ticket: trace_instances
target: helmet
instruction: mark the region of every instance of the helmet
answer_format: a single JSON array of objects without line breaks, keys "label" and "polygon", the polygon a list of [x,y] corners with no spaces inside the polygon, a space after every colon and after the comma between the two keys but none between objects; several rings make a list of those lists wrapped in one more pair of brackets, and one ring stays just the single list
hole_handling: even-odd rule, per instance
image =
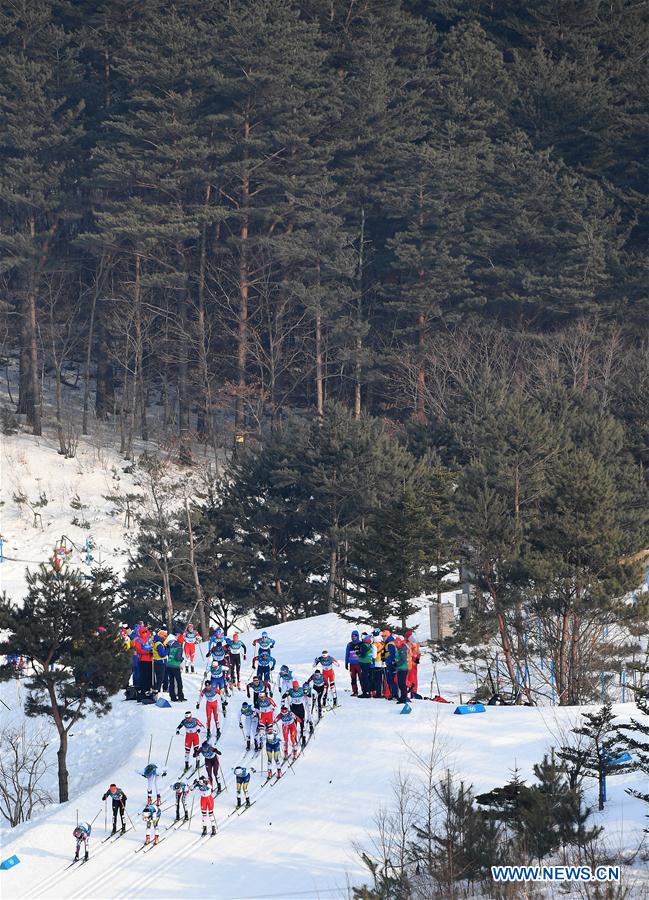
[{"label": "helmet", "polygon": [[266,631],[262,631],[262,633],[261,637],[263,638],[267,638],[268,636],[267,632]]},{"label": "helmet", "polygon": [[353,638],[357,638],[359,637],[359,633],[357,630],[353,630],[351,633],[352,640]]},{"label": "helmet", "polygon": [[246,710],[250,709],[250,705],[248,702],[244,701],[242,705],[242,710]]},{"label": "helmet", "polygon": [[154,764],[147,764],[147,765],[144,770],[145,775],[149,775],[153,774],[156,770],[156,765]]},{"label": "helmet", "polygon": [[295,689],[299,688],[299,683],[297,680],[293,680],[292,684],[292,688]]}]

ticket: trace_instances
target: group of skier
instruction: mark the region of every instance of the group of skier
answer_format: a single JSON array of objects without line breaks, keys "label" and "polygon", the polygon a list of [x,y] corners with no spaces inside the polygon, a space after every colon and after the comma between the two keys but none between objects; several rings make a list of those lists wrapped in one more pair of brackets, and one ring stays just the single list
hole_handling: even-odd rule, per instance
[{"label": "group of skier", "polygon": [[410,698],[419,698],[418,689],[418,668],[421,658],[419,645],[414,636],[412,629],[406,630],[403,636],[393,634],[392,630],[375,628],[370,632],[351,631],[351,639],[346,646],[345,667],[350,671],[352,695],[364,698],[384,698],[404,705]]}]

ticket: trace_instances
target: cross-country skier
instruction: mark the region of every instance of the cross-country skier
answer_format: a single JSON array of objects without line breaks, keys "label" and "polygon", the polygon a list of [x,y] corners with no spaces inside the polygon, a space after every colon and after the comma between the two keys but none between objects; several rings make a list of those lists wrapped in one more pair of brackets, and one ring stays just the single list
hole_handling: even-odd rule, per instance
[{"label": "cross-country skier", "polygon": [[255,708],[259,708],[259,697],[262,692],[272,697],[272,688],[270,682],[261,680],[258,675],[254,675],[253,680],[246,685],[246,693],[249,700],[251,689],[253,694],[253,700]]},{"label": "cross-country skier", "polygon": [[83,842],[84,848],[84,860],[87,861],[89,857],[89,843],[91,832],[91,824],[87,822],[81,822],[74,828],[73,835],[76,840],[76,847],[74,861],[78,861],[79,857],[80,846]]},{"label": "cross-country skier", "polygon": [[320,656],[314,660],[314,667],[320,666],[322,669],[322,673],[326,684],[325,699],[326,700],[329,690],[331,690],[333,698],[333,705],[337,706],[337,694],[335,682],[335,674],[333,670],[334,666],[338,667],[339,663],[335,658],[330,655],[325,648]]},{"label": "cross-country skier", "polygon": [[183,634],[184,641],[183,645],[185,661],[185,672],[189,673],[191,668],[191,673],[195,673],[195,662],[196,646],[202,639],[201,635],[195,630],[193,623],[189,623],[186,628]]},{"label": "cross-country skier", "polygon": [[306,714],[305,721],[308,722],[310,732],[312,735],[314,731],[313,716],[313,706],[315,701],[314,694],[311,684],[307,681],[302,684],[305,701],[304,700]]},{"label": "cross-country skier", "polygon": [[263,726],[273,722],[273,711],[276,707],[275,701],[265,693],[261,692],[259,695],[258,707],[259,721]]},{"label": "cross-country skier", "polygon": [[189,762],[190,752],[199,745],[199,735],[200,731],[204,726],[202,722],[193,716],[190,711],[186,711],[183,720],[178,724],[175,735],[179,735],[181,727],[185,729],[185,771],[189,770]]},{"label": "cross-country skier", "polygon": [[312,701],[312,707],[317,698],[318,716],[318,721],[322,716],[322,701],[326,686],[325,680],[322,672],[318,667],[313,674],[309,678],[307,683],[311,683],[314,694],[314,701]]},{"label": "cross-country skier", "polygon": [[184,810],[184,819],[188,820],[187,798],[191,788],[188,782],[179,780],[171,786],[175,793],[176,803],[176,821],[180,821],[180,806],[182,802],[183,812]]},{"label": "cross-country skier", "polygon": [[141,815],[145,823],[146,830],[145,845],[148,845],[151,841],[150,831],[153,831],[154,837],[153,843],[158,845],[159,839],[159,825],[161,812],[160,806],[148,802],[144,808]]},{"label": "cross-country skier", "polygon": [[358,630],[351,631],[351,639],[346,646],[345,661],[345,668],[350,672],[352,696],[358,696],[358,689],[361,670],[360,664],[358,660],[358,651],[360,648],[360,640]]},{"label": "cross-country skier", "polygon": [[293,679],[293,675],[288,666],[284,664],[280,668],[278,679],[278,691],[280,696],[282,696],[290,689]]},{"label": "cross-country skier", "polygon": [[141,775],[147,779],[147,803],[151,803],[153,792],[153,788],[155,788],[156,800],[157,805],[160,805],[161,799],[158,779],[166,777],[166,770],[159,774],[157,765],[153,763],[148,763],[143,770],[136,770],[137,774]]},{"label": "cross-country skier", "polygon": [[289,743],[291,743],[293,759],[295,759],[297,754],[297,718],[293,712],[285,705],[283,705],[276,719],[277,724],[281,724],[284,743],[284,759],[286,760],[289,755]]},{"label": "cross-country skier", "polygon": [[208,671],[212,687],[218,688],[222,695],[226,695],[227,683],[229,675],[228,667],[223,663],[215,660],[211,664]]},{"label": "cross-country skier", "polygon": [[215,646],[220,646],[224,645],[226,639],[222,628],[219,626],[214,630],[213,634],[209,637],[208,642],[208,655],[210,654]]},{"label": "cross-country skier", "polygon": [[205,775],[201,775],[192,785],[192,790],[198,790],[200,798],[201,812],[203,828],[202,832],[202,836],[207,836],[207,829],[208,819],[212,819],[212,835],[216,834],[216,823],[214,813],[214,798],[212,792],[212,787]]},{"label": "cross-country skier", "polygon": [[229,650],[230,660],[230,668],[233,684],[236,684],[237,688],[241,689],[240,676],[242,659],[246,661],[247,651],[246,645],[239,638],[239,634],[235,632],[232,638],[227,640],[227,645]]},{"label": "cross-country skier", "polygon": [[260,650],[271,650],[275,645],[275,640],[269,637],[268,633],[265,631],[263,631],[260,638],[252,640],[253,646],[255,646]]},{"label": "cross-country skier", "polygon": [[268,724],[265,728],[265,741],[268,766],[267,779],[272,778],[272,765],[274,761],[276,769],[277,777],[281,777],[280,747],[281,745],[279,731],[275,724]]},{"label": "cross-country skier", "polygon": [[306,720],[306,707],[307,705],[304,690],[297,680],[294,680],[289,690],[283,695],[283,699],[287,700],[291,710],[295,715],[300,727],[300,732],[302,747],[306,744],[305,730]]},{"label": "cross-country skier", "polygon": [[[212,686],[211,680],[206,680],[203,687],[200,692],[200,697],[206,700],[207,740],[211,735],[211,722],[214,722],[216,734],[216,741],[220,738],[219,718],[222,711],[220,690]],[[199,709],[200,701],[196,705],[196,709]]]},{"label": "cross-country skier", "polygon": [[197,769],[199,765],[199,757],[202,756],[205,762],[208,781],[213,788],[215,782],[217,789],[217,793],[220,793],[221,787],[218,776],[219,770],[219,764],[218,757],[222,754],[217,748],[208,741],[204,740],[200,747],[194,750],[194,756],[197,760]]},{"label": "cross-country skier", "polygon": [[243,731],[246,742],[246,751],[251,750],[251,740],[254,740],[254,749],[256,753],[259,749],[258,744],[257,735],[259,723],[259,712],[245,700],[241,707],[239,719],[239,726]]},{"label": "cross-country skier", "polygon": [[124,814],[127,799],[126,795],[122,789],[117,787],[115,783],[111,783],[108,789],[102,797],[103,802],[110,797],[112,804],[112,813],[113,817],[112,834],[115,834],[117,829],[117,815],[120,814],[121,820],[121,830],[123,834],[126,830]]},{"label": "cross-country skier", "polygon": [[270,681],[270,673],[275,669],[276,661],[271,655],[270,650],[262,649],[252,660],[253,669],[257,664],[257,676],[263,681]]},{"label": "cross-country skier", "polygon": [[233,769],[236,779],[237,807],[241,807],[241,794],[242,788],[244,794],[246,806],[250,806],[251,804],[248,792],[251,774],[254,770],[242,766],[238,766]]}]

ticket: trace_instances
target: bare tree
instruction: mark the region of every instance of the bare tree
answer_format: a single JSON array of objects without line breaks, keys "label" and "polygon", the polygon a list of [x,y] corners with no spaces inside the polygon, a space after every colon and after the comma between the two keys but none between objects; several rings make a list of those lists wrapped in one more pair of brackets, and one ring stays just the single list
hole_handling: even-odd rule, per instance
[{"label": "bare tree", "polygon": [[49,745],[47,732],[42,729],[28,731],[23,723],[22,728],[5,728],[0,736],[0,813],[13,827],[30,819],[35,808],[46,805],[52,801],[52,797],[42,786],[43,779],[52,766],[46,759],[46,752]]}]

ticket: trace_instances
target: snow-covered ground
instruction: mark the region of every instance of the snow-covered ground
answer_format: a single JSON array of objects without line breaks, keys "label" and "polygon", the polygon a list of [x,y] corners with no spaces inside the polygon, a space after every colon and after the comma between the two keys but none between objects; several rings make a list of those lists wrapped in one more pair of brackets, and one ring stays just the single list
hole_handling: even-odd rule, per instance
[{"label": "snow-covered ground", "polygon": [[[133,854],[144,838],[140,813],[146,798],[145,782],[135,771],[146,763],[151,742],[151,759],[163,765],[171,742],[164,800],[170,804],[169,786],[183,769],[183,739],[174,733],[185,709],[195,709],[201,675],[185,676],[187,702],[160,710],[115,698],[112,712],[102,718],[89,717],[74,730],[69,747],[70,803],[51,806],[17,829],[0,829],[1,859],[17,853],[21,864],[0,873],[0,897],[104,898],[157,896],[161,898],[216,897],[220,899],[348,897],[349,886],[369,880],[356,848],[368,845],[380,804],[390,805],[396,772],[416,771],[416,756],[427,757],[434,741],[441,755],[440,762],[480,792],[505,783],[515,766],[523,778],[531,778],[533,766],[578,720],[581,709],[491,707],[482,715],[456,716],[452,705],[417,700],[406,717],[394,703],[350,697],[347,672],[337,669],[340,708],[326,713],[302,756],[278,784],[261,789],[262,773],[255,772],[250,793],[258,800],[244,815],[227,817],[234,806],[233,767],[242,760],[243,743],[236,714],[243,696],[235,692],[219,746],[229,789],[216,800],[218,835],[200,841],[200,815],[195,804],[190,828],[166,831],[172,808],[165,810],[161,825],[164,842],[149,853]],[[2,439],[0,511],[5,560],[0,566],[1,588],[18,601],[24,592],[24,568],[48,559],[63,534],[77,545],[69,564],[85,568],[83,545],[89,535],[95,544],[94,556],[120,570],[125,564],[127,543],[122,519],[104,495],[134,489],[125,461],[115,452],[81,442],[76,460],[62,459],[53,440],[19,435]],[[278,665],[287,662],[300,677],[310,674],[314,657],[325,648],[340,660],[353,625],[332,614],[272,627]],[[642,840],[647,806],[624,792],[633,784],[649,789],[638,775],[611,777],[605,813],[594,817],[606,825],[605,841],[612,850],[635,850]],[[111,780],[119,784],[129,796],[127,809],[136,827],[117,840],[103,844],[105,813],[101,797]],[[473,679],[452,665],[437,665],[440,692],[454,702],[472,692]],[[66,869],[74,850],[72,831],[78,818],[91,820],[96,816],[89,864]],[[14,681],[1,686],[0,728],[22,721],[23,684]],[[43,521],[34,528],[32,512],[13,498],[22,494],[35,501],[42,491],[49,501],[39,509]],[[433,668],[429,659],[420,667],[420,691],[430,696]],[[420,642],[430,635],[426,607],[414,621]],[[614,707],[621,717],[635,713],[632,703]],[[82,513],[70,507],[76,495],[87,508]],[[88,527],[72,526],[75,514],[90,522]],[[55,795],[56,771],[51,769],[48,786]],[[645,881],[641,868],[632,877]],[[254,634],[242,635],[249,647]],[[58,740],[52,736],[52,756]]]},{"label": "snow-covered ground", "polygon": [[[235,713],[242,696],[235,692],[219,746],[229,789],[216,800],[219,832],[215,838],[199,840],[200,818],[195,807],[190,829],[164,831],[165,841],[149,853],[134,855],[144,836],[139,814],[145,801],[145,781],[134,771],[145,764],[152,734],[152,760],[162,764],[172,741],[164,799],[170,801],[169,785],[182,770],[183,738],[174,734],[185,707],[193,709],[199,685],[199,675],[186,677],[187,704],[176,704],[170,709],[144,707],[118,699],[109,717],[86,728],[72,742],[71,769],[82,769],[73,786],[84,785],[68,804],[51,808],[46,815],[5,835],[3,857],[16,852],[22,864],[0,875],[0,891],[3,898],[51,897],[135,897],[148,895],[153,881],[158,897],[217,896],[222,900],[283,897],[346,897],[348,886],[367,879],[354,845],[367,844],[380,803],[389,803],[396,771],[416,769],[413,754],[428,756],[434,738],[442,751],[443,763],[481,792],[504,782],[515,765],[526,778],[548,747],[577,719],[577,710],[549,708],[489,708],[484,715],[455,716],[453,706],[419,700],[409,716],[400,715],[399,706],[381,701],[356,699],[341,690],[341,708],[324,716],[304,754],[278,784],[261,789],[262,773],[253,774],[252,796],[259,799],[244,815],[225,818],[234,805],[233,767],[241,761],[243,743]],[[333,614],[273,627],[278,663],[286,662],[301,676],[311,672],[313,657],[325,648],[340,659],[351,626]],[[625,795],[624,788],[639,783],[636,775],[610,779],[610,798],[604,815],[608,843],[616,849],[638,846],[645,822],[645,805]],[[113,779],[129,796],[127,808],[137,827],[113,843],[99,844],[104,835],[104,812],[101,795]],[[91,819],[97,814],[89,864],[65,871],[73,850],[77,810],[80,818]],[[442,691],[451,698],[463,685],[464,676],[449,666],[438,670]],[[349,684],[343,667],[336,674],[341,689]],[[431,665],[422,666],[422,682],[430,681]],[[426,638],[426,615],[421,613],[420,636]],[[162,829],[171,822],[171,808],[163,814]],[[631,713],[631,706],[616,707],[620,715]]]}]

